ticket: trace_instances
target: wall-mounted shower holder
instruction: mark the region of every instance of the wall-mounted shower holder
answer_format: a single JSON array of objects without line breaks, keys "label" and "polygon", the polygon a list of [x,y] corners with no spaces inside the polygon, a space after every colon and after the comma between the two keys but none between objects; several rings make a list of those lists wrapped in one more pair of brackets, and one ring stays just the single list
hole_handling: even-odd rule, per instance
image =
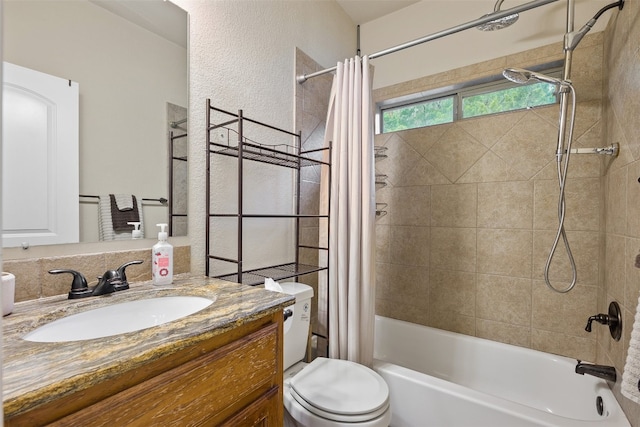
[{"label": "wall-mounted shower holder", "polygon": [[591,332],[592,321],[595,321],[604,325],[608,325],[611,336],[614,340],[619,341],[622,333],[622,317],[619,305],[616,301],[612,301],[609,305],[608,314],[599,314],[589,317],[585,330],[586,332]]},{"label": "wall-mounted shower holder", "polygon": [[378,186],[383,187],[387,185],[387,181],[386,181],[388,177],[386,174],[375,174],[375,185]]},{"label": "wall-mounted shower holder", "polygon": [[374,146],[374,155],[375,159],[380,159],[387,158],[387,151],[388,147],[384,146]]},{"label": "wall-mounted shower holder", "polygon": [[613,143],[607,147],[591,148],[575,148],[570,150],[571,154],[592,154],[609,155],[613,157],[617,157],[619,150],[619,143]]}]

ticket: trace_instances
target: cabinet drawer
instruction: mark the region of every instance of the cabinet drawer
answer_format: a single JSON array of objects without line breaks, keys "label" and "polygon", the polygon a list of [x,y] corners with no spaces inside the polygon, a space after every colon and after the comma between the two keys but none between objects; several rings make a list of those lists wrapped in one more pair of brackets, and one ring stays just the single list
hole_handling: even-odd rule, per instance
[{"label": "cabinet drawer", "polygon": [[52,425],[69,426],[127,425],[131,426],[174,425],[196,425],[204,422],[208,424],[218,423],[279,384],[277,377],[278,361],[278,324],[271,324],[257,331],[229,344],[88,407],[60,420]]},{"label": "cabinet drawer", "polygon": [[280,415],[282,411],[283,404],[278,398],[279,389],[275,387],[231,418],[222,423],[219,427],[280,427],[282,421]]}]

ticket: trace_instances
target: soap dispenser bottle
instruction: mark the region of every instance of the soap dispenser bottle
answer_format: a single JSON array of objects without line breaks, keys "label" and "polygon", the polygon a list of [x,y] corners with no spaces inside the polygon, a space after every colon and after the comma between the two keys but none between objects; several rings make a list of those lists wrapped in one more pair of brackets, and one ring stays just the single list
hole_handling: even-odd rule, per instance
[{"label": "soap dispenser bottle", "polygon": [[172,283],[173,277],[173,246],[167,242],[168,235],[166,231],[167,224],[156,224],[161,230],[158,234],[158,242],[152,247],[152,280],[154,285],[168,285]]},{"label": "soap dispenser bottle", "polygon": [[128,225],[133,225],[134,229],[132,231],[132,239],[142,239],[142,232],[140,229],[141,222],[127,222]]}]

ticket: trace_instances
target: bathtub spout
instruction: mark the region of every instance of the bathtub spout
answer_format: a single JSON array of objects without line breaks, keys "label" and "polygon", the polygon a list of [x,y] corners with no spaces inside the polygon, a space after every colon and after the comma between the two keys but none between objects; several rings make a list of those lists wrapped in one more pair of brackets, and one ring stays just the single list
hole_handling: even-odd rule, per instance
[{"label": "bathtub spout", "polygon": [[575,368],[575,372],[582,375],[587,374],[610,381],[615,382],[617,378],[615,367],[609,366],[598,365],[583,363],[579,360]]}]

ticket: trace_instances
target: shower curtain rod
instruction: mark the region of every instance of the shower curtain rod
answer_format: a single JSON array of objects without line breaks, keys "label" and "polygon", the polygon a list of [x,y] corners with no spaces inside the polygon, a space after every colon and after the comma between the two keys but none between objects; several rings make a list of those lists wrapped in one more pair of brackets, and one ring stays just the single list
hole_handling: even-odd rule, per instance
[{"label": "shower curtain rod", "polygon": [[[482,17],[454,27],[434,33],[418,39],[368,55],[370,59],[374,59],[383,56],[408,48],[469,29],[499,19],[504,18],[513,14],[530,10],[559,0],[535,0],[528,3],[508,9],[488,14]],[[336,70],[337,66],[329,68],[308,74],[304,74],[296,76],[296,81],[301,84],[311,78],[332,72]]]}]

